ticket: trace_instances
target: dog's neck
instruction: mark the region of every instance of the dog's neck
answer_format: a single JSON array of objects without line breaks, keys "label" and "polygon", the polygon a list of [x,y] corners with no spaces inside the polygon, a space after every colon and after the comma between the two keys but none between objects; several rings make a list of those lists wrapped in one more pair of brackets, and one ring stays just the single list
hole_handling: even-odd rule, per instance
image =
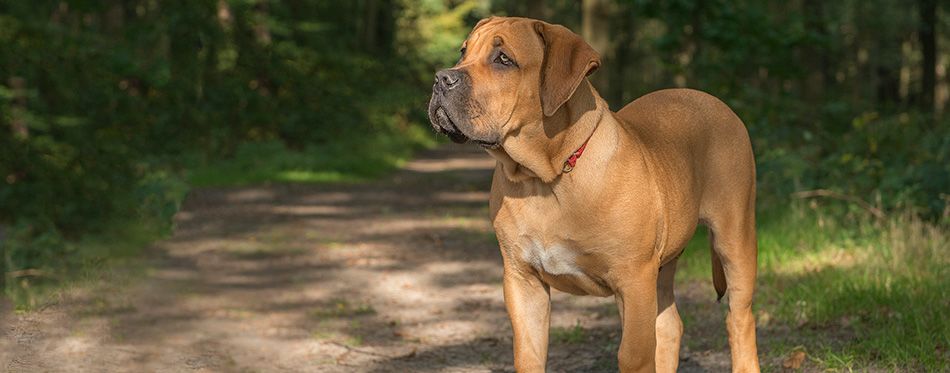
[{"label": "dog's neck", "polygon": [[[487,151],[499,161],[506,177],[513,182],[520,182],[537,179],[545,183],[552,183],[564,173],[564,163],[571,155],[592,138],[594,134],[602,125],[612,127],[616,124],[608,106],[585,78],[572,97],[552,116],[543,118],[542,123],[531,123],[525,124],[502,140],[502,147]],[[596,143],[589,143],[583,157],[577,161],[579,167],[586,167],[585,160],[594,161],[589,154],[598,153]],[[610,131],[614,128],[603,128]]]}]

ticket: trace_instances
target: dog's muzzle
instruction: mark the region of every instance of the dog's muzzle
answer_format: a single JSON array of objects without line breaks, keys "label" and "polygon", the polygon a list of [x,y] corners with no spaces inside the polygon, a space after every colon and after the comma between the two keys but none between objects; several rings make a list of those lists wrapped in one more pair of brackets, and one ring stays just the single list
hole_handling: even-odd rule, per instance
[{"label": "dog's muzzle", "polygon": [[467,114],[464,110],[460,113],[457,109],[466,107],[465,102],[459,98],[464,97],[468,87],[465,73],[454,69],[445,69],[436,73],[432,90],[433,90],[429,105],[428,112],[431,124],[436,131],[447,136],[455,143],[465,143],[470,140],[485,148],[494,149],[499,147],[499,143],[471,138],[462,131],[456,121],[460,117],[465,118]]},{"label": "dog's muzzle", "polygon": [[445,111],[445,108],[441,106],[437,106],[435,109],[434,114],[430,114],[430,119],[432,122],[435,129],[439,132],[449,137],[453,142],[461,144],[466,142],[470,139],[461,132]]},{"label": "dog's muzzle", "polygon": [[459,92],[452,92],[458,89],[462,84],[462,73],[456,70],[448,69],[436,72],[432,96],[430,100],[428,114],[434,129],[438,132],[448,136],[454,143],[465,143],[470,139],[463,134],[456,124],[451,118],[445,106],[450,100],[457,99],[457,97],[449,97],[449,95],[457,96]]}]

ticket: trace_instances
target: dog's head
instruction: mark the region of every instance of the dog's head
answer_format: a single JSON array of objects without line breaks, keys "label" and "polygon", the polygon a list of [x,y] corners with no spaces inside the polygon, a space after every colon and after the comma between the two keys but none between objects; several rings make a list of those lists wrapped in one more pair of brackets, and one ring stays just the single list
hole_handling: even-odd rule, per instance
[{"label": "dog's head", "polygon": [[554,115],[572,96],[585,77],[594,71],[600,64],[599,54],[580,37],[562,26],[524,18],[491,17],[480,21],[461,46],[461,58],[455,66],[436,73],[428,113],[432,126],[458,144],[471,140],[489,149],[500,147],[503,138],[527,123],[540,123],[544,117]]}]

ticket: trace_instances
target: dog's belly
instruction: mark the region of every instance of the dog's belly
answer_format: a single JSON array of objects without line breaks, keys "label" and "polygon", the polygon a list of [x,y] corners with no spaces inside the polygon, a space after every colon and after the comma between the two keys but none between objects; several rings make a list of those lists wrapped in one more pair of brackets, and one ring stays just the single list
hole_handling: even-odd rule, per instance
[{"label": "dog's belly", "polygon": [[564,242],[543,243],[541,239],[531,238],[523,238],[521,258],[538,272],[544,282],[558,290],[571,294],[580,295],[609,296],[613,294],[612,290],[595,272],[588,269],[584,264],[591,261],[590,257],[568,243]]}]

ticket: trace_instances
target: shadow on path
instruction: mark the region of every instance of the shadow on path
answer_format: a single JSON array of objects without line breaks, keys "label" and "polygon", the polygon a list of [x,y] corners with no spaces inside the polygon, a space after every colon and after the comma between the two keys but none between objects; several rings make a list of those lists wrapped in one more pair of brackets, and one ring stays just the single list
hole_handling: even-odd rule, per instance
[{"label": "shadow on path", "polygon": [[[488,191],[494,162],[479,149],[454,146],[428,151],[390,177],[373,183],[329,185],[280,185],[234,188],[211,188],[192,191],[177,216],[174,236],[154,246],[144,275],[116,274],[97,284],[66,292],[59,303],[40,312],[7,318],[0,347],[0,367],[8,371],[277,371],[346,372],[511,371],[510,328],[502,300],[500,255],[488,219]],[[619,338],[619,322],[611,299],[570,297],[555,293],[550,372],[610,372],[616,370],[615,353]],[[707,359],[695,354],[681,365],[684,371],[720,370],[723,354]],[[710,297],[684,298],[683,313],[694,303],[709,303]],[[721,317],[713,324],[702,322],[700,326],[715,328],[725,342]]]}]

